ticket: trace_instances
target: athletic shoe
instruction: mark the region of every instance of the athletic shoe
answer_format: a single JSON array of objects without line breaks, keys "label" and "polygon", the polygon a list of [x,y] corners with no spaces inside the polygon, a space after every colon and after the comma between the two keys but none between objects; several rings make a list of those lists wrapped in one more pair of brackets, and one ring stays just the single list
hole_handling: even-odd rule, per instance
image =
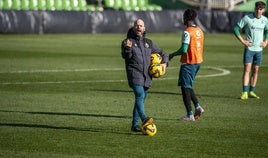
[{"label": "athletic shoe", "polygon": [[250,91],[249,93],[249,97],[253,98],[260,99],[260,97],[256,95],[253,91]]},{"label": "athletic shoe", "polygon": [[138,126],[134,126],[136,127],[131,127],[131,131],[136,132],[141,132],[141,128]]},{"label": "athletic shoe", "polygon": [[188,116],[188,115],[181,117],[180,120],[185,121],[195,121],[195,119],[193,115]]},{"label": "athletic shoe", "polygon": [[200,106],[195,109],[195,112],[194,116],[195,120],[199,119],[199,118],[204,111],[204,109]]},{"label": "athletic shoe", "polygon": [[152,117],[148,117],[143,121],[142,126],[146,124],[150,124],[153,123],[153,118]]},{"label": "athletic shoe", "polygon": [[242,94],[240,98],[240,99],[244,100],[248,99],[248,92],[242,92]]}]

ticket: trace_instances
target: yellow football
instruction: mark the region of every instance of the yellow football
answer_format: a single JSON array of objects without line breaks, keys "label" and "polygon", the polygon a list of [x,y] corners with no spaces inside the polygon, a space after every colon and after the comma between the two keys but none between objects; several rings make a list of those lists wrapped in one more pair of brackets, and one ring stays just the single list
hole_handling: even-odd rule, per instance
[{"label": "yellow football", "polygon": [[142,126],[142,133],[145,135],[151,136],[155,136],[157,132],[157,129],[155,124],[154,123],[148,124],[148,123]]},{"label": "yellow football", "polygon": [[151,64],[160,64],[162,61],[162,56],[158,53],[152,53],[151,56]]},{"label": "yellow football", "polygon": [[158,78],[162,76],[164,72],[163,71],[163,67],[159,64],[154,64],[150,66],[149,71],[150,76],[152,76],[154,78]]}]

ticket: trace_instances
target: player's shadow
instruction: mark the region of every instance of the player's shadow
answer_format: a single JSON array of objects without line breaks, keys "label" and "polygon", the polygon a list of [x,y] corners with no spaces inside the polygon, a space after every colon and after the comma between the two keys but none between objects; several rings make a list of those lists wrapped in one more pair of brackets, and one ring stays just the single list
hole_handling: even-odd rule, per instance
[{"label": "player's shadow", "polygon": [[[37,128],[56,129],[61,130],[65,130],[84,131],[92,132],[109,133],[119,134],[132,135],[136,133],[128,132],[127,131],[125,132],[120,130],[117,131],[113,129],[109,130],[109,128],[104,129],[102,128],[97,129],[99,128],[84,127],[86,128],[78,127],[60,126],[48,125],[40,124],[36,124],[18,123],[5,123],[1,122],[0,124],[0,128],[2,126],[18,127]],[[46,115],[65,116],[73,116],[90,117],[94,117],[113,118],[126,119],[130,119],[133,117],[127,116],[113,115],[95,114],[86,114],[74,113],[56,112],[30,112],[18,111],[0,110],[0,112],[13,113],[20,113],[38,115]]]},{"label": "player's shadow", "polygon": [[[220,98],[235,99],[235,100],[239,99],[239,98],[232,96],[228,96],[224,95],[226,96],[219,94],[200,94],[196,93],[197,97],[201,98],[204,97],[216,98]],[[164,91],[159,91],[151,90],[147,93],[151,94],[155,94],[170,95],[174,95],[179,96],[177,95],[181,96],[183,94],[180,92]],[[125,90],[109,89],[93,89],[93,91],[99,91],[110,92],[127,93],[133,93],[133,91],[131,90]]]},{"label": "player's shadow", "polygon": [[[133,91],[131,90],[123,90],[109,89],[93,89],[93,91],[97,91],[110,92],[126,93],[133,93]],[[154,94],[160,94],[175,95],[181,95],[181,93],[175,92],[161,91],[157,91],[151,90],[147,93]]]},{"label": "player's shadow", "polygon": [[0,123],[0,127],[3,126],[16,127],[33,128],[46,129],[63,130],[80,131],[85,132],[103,133],[101,134],[106,133],[122,134],[127,135],[137,135],[134,133],[121,131],[109,130],[110,129],[96,128],[89,128],[91,127],[85,128],[79,127],[61,126],[45,125],[39,124],[35,124],[17,123]]},{"label": "player's shadow", "polygon": [[[134,133],[126,130],[118,130],[106,128],[105,129],[101,128],[83,127],[77,127],[63,126],[59,126],[40,124],[20,123],[8,123],[0,122],[0,127],[3,126],[16,127],[35,128],[52,129],[63,130],[82,131],[94,132],[105,133],[121,134],[128,135],[142,135],[139,133]],[[126,119],[130,119],[133,117],[129,116],[112,115],[96,114],[86,114],[74,113],[54,112],[32,112],[18,111],[0,110],[0,113],[20,113],[36,115],[47,115],[66,116],[73,116],[90,117],[94,117],[113,118]],[[175,119],[156,118],[155,119],[168,121],[169,120],[173,120]]]}]

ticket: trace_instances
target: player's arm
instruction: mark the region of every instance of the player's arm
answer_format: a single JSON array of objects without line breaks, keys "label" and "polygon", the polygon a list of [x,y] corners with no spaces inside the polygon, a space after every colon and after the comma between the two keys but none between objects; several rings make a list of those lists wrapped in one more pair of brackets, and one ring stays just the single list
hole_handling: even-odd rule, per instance
[{"label": "player's arm", "polygon": [[233,29],[235,35],[240,42],[244,45],[248,47],[251,46],[251,42],[248,41],[244,39],[241,35],[240,30],[241,28],[236,24]]},{"label": "player's arm", "polygon": [[190,39],[190,34],[186,31],[184,31],[182,39],[182,43],[180,48],[176,51],[170,54],[169,56],[169,60],[171,60],[174,56],[181,55],[185,53],[187,53],[188,47],[189,47]]},{"label": "player's arm", "polygon": [[268,45],[268,30],[264,30],[264,41],[261,43],[261,47],[264,48]]},{"label": "player's arm", "polygon": [[126,39],[122,41],[121,48],[121,52],[122,58],[126,59],[126,58],[130,59],[132,56],[132,52],[131,54],[132,50],[132,41],[130,39]]}]

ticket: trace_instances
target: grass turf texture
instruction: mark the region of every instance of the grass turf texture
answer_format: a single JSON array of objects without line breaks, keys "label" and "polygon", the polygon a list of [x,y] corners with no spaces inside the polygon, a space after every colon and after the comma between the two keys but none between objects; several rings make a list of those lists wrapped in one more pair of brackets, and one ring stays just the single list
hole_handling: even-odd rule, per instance
[{"label": "grass turf texture", "polygon": [[[171,61],[164,80],[155,79],[145,104],[147,115],[154,117],[158,132],[154,137],[145,136],[139,133],[131,133],[130,128],[134,96],[127,84],[123,61],[120,55],[120,44],[125,35],[115,34],[94,35],[90,34],[76,35],[0,35],[0,157],[123,157],[242,157],[266,157],[268,153],[268,114],[268,91],[268,62],[267,47],[264,52],[263,65],[260,70],[256,92],[262,99],[240,100],[242,68],[242,47],[232,34],[206,34],[205,49],[205,61],[202,65],[199,76],[221,73],[219,71],[208,67],[218,67],[231,71],[229,75],[213,77],[198,77],[195,82],[195,89],[201,104],[206,111],[199,121],[189,123],[176,120],[185,114],[185,109],[181,97],[180,89],[176,86],[179,67],[178,56]],[[180,46],[180,34],[152,34],[149,37],[169,54]]]}]

